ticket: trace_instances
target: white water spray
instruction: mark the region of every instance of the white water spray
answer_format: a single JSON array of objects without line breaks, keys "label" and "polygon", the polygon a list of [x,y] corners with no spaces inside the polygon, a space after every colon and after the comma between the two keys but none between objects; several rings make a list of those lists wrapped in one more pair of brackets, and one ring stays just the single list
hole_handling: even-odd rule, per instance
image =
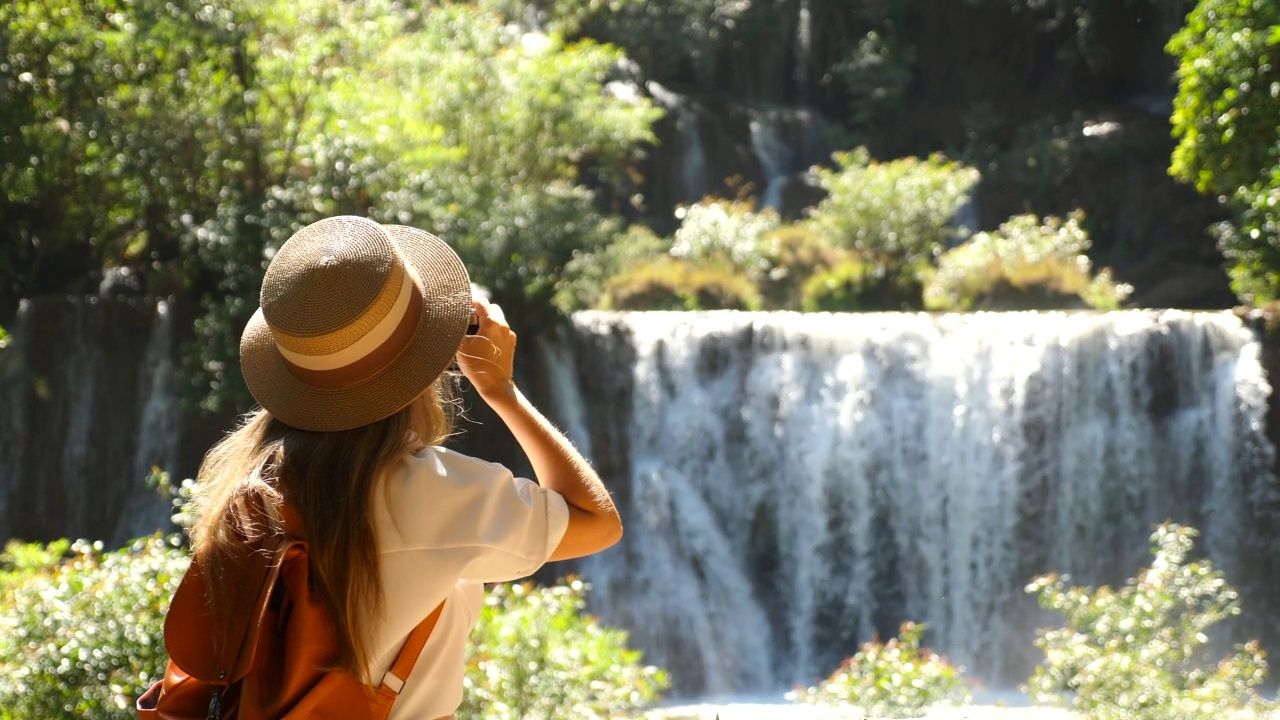
[{"label": "white water spray", "polygon": [[[1153,525],[1168,518],[1199,527],[1210,556],[1229,573],[1242,551],[1235,529],[1248,484],[1271,472],[1263,430],[1268,388],[1254,335],[1231,313],[1133,312],[1107,314],[1027,313],[933,316],[922,314],[583,313],[575,317],[580,379],[609,386],[630,384],[630,408],[599,408],[578,426],[620,422],[629,441],[624,478],[607,478],[624,498],[626,537],[618,547],[584,562],[582,573],[593,584],[592,607],[605,621],[628,628],[650,662],[669,667],[685,692],[722,693],[781,687],[826,675],[875,633],[892,634],[903,619],[928,623],[928,642],[978,678],[994,682],[1028,670],[1038,612],[1023,586],[1037,573],[1070,572],[1079,583],[1122,582],[1149,560],[1146,540]],[[621,336],[635,355],[632,377],[600,377]]]}]

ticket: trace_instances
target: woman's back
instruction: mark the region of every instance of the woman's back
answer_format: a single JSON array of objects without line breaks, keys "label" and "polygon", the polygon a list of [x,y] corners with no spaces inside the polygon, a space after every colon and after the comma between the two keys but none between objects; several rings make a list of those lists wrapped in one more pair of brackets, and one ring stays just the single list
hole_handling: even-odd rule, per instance
[{"label": "woman's back", "polygon": [[[200,473],[191,538],[197,556],[214,569],[242,537],[244,528],[233,528],[236,504],[248,497],[266,509],[266,521],[249,533],[282,534],[285,502],[300,515],[309,548],[313,585],[331,610],[341,647],[340,662],[373,686],[399,680],[384,674],[409,632],[444,601],[444,609],[393,710],[393,717],[443,717],[460,704],[465,638],[479,617],[484,583],[524,578],[547,561],[594,553],[618,541],[622,527],[607,491],[587,462],[514,386],[512,372],[516,339],[497,306],[472,298],[467,272],[449,246],[423,231],[343,216],[304,227],[275,255],[263,281],[262,305],[241,337],[241,364],[247,384],[263,408],[211,450]],[[440,447],[451,432],[453,361],[510,430],[530,460],[537,482],[514,477],[505,468]],[[215,595],[235,592],[234,588],[210,586]]]}]

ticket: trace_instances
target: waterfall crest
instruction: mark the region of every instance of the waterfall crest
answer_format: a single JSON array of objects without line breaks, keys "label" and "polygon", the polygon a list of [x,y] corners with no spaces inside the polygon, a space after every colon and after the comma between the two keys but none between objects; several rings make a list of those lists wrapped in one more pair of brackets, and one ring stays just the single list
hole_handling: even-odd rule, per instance
[{"label": "waterfall crest", "polygon": [[[823,677],[876,633],[886,638],[906,619],[928,623],[928,643],[987,683],[1024,679],[1035,659],[1031,630],[1046,620],[1023,587],[1036,574],[1064,571],[1083,584],[1124,582],[1149,560],[1147,539],[1154,524],[1169,519],[1198,527],[1208,554],[1234,580],[1246,552],[1240,521],[1257,486],[1274,490],[1271,449],[1264,432],[1268,394],[1255,335],[1230,313],[1132,311],[1120,313],[1011,313],[934,316],[922,314],[583,313],[575,316],[571,352],[555,350],[561,364],[573,357],[580,387],[553,391],[560,404],[593,400],[571,410],[581,447],[614,448],[595,460],[618,497],[627,533],[620,546],[583,562],[581,572],[593,584],[592,607],[605,621],[628,628],[649,661],[671,668],[681,691],[715,693],[782,687]],[[552,383],[576,382],[564,371]]]}]

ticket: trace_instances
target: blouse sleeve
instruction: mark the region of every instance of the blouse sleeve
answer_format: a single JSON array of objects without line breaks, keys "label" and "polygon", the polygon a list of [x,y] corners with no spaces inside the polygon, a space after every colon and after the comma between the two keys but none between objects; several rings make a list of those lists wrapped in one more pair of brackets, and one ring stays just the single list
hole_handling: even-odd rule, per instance
[{"label": "blouse sleeve", "polygon": [[463,571],[462,579],[478,582],[503,582],[528,576],[544,564],[557,547],[567,527],[568,511],[566,501],[559,493],[542,487],[529,479],[513,477],[508,470],[500,489],[493,494],[481,525],[487,534],[486,551],[475,556]]},{"label": "blouse sleeve", "polygon": [[530,575],[543,565],[559,544],[568,524],[568,506],[561,495],[528,479],[516,477],[506,467],[447,450],[440,450],[435,455],[436,472],[444,483],[433,500],[435,521],[431,534],[436,535],[435,547],[452,547],[464,553],[466,558],[459,578],[475,582],[505,582]]}]

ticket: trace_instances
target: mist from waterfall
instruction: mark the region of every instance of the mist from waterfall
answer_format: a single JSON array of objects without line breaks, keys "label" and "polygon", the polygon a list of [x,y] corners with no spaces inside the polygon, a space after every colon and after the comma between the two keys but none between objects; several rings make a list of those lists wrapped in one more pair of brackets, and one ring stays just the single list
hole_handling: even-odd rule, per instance
[{"label": "mist from waterfall", "polygon": [[[591,607],[605,622],[626,627],[649,661],[669,668],[683,693],[739,692],[782,687],[823,677],[873,635],[890,636],[907,619],[928,623],[927,643],[990,684],[1025,676],[1035,658],[1031,631],[1048,621],[1023,588],[1033,576],[1050,571],[1070,573],[1078,583],[1122,582],[1149,561],[1147,539],[1155,523],[1169,519],[1198,527],[1209,556],[1231,577],[1243,552],[1238,530],[1250,483],[1273,483],[1264,417],[1269,393],[1255,337],[1232,313],[1135,312],[1117,313],[1014,313],[934,316],[923,314],[584,313],[575,316],[572,345],[548,348],[557,409],[582,447],[613,453],[603,464],[625,517],[626,536],[620,545],[580,565],[593,587]],[[625,448],[606,448],[600,437],[625,437]]]}]

